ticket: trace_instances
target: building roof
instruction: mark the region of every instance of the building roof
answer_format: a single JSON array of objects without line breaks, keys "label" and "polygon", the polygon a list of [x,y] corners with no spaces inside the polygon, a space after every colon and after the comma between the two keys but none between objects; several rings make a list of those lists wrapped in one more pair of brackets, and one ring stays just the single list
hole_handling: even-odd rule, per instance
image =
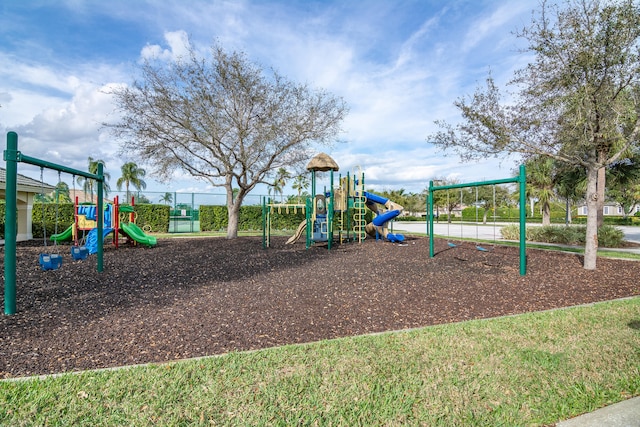
[{"label": "building roof", "polygon": [[[48,192],[53,191],[55,187],[48,184],[25,176],[17,173],[17,183],[18,191],[21,191],[33,193],[41,193],[44,186],[44,190]],[[0,167],[0,188],[3,194],[6,187],[6,169]]]}]

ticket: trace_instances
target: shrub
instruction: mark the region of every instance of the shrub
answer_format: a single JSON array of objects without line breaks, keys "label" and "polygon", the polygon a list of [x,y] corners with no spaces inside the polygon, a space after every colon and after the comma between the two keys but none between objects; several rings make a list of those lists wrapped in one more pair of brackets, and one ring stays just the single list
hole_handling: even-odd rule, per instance
[{"label": "shrub", "polygon": [[[547,226],[539,227],[535,227],[527,227],[526,234],[526,240],[545,243],[552,243],[574,245],[584,245],[586,240],[586,226]],[[604,225],[598,229],[598,240],[599,246],[606,247],[619,247],[624,239],[624,235],[621,230],[610,225]],[[511,224],[501,228],[501,234],[504,239],[509,240],[519,240],[519,225]]]},{"label": "shrub", "polygon": [[34,203],[32,213],[32,232],[34,238],[43,238],[43,213],[44,213],[46,232],[48,237],[56,232],[60,233],[65,230],[74,223],[74,203],[61,203],[57,205],[54,203]]},{"label": "shrub", "polygon": [[170,215],[170,207],[166,205],[145,204],[134,205],[134,209],[136,213],[136,224],[141,227],[149,227],[152,232],[168,232]]}]

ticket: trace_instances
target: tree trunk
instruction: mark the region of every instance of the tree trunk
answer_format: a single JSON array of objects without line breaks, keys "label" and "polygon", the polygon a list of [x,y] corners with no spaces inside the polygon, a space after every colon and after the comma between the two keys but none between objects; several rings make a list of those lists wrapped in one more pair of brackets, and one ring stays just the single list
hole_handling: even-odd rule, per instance
[{"label": "tree trunk", "polygon": [[549,226],[551,225],[550,214],[550,205],[548,202],[544,202],[542,208],[542,225],[545,226]]},{"label": "tree trunk", "polygon": [[605,197],[606,175],[606,171],[604,167],[601,167],[597,172],[597,226],[600,227],[604,224],[604,207]]},{"label": "tree trunk", "polygon": [[236,198],[236,202],[228,206],[228,218],[227,235],[227,239],[234,239],[238,237],[239,214],[240,210],[240,204]]},{"label": "tree trunk", "polygon": [[232,179],[229,175],[226,179],[225,185],[228,214],[227,239],[234,239],[238,237],[239,215],[242,202],[245,194],[243,191],[239,191],[234,200],[234,195],[232,183]]},{"label": "tree trunk", "polygon": [[528,200],[530,200],[530,205],[531,217],[533,218],[535,214],[535,201],[533,197],[532,197]]},{"label": "tree trunk", "polygon": [[598,182],[599,168],[590,165],[587,169],[587,191],[586,195],[587,209],[586,239],[585,244],[584,262],[583,265],[584,269],[595,270],[597,262],[598,238],[598,211],[599,207],[598,198]]}]

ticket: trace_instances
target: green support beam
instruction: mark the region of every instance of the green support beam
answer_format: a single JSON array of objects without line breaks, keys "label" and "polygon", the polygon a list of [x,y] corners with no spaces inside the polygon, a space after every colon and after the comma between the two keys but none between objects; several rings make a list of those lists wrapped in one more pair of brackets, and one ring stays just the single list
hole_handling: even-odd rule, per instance
[{"label": "green support beam", "polygon": [[4,159],[6,162],[6,185],[5,238],[5,255],[4,259],[5,275],[4,298],[4,313],[7,315],[15,314],[16,310],[16,237],[17,231],[16,227],[17,217],[17,157],[18,153],[17,148],[17,135],[14,131],[7,134],[7,149],[4,154]]}]

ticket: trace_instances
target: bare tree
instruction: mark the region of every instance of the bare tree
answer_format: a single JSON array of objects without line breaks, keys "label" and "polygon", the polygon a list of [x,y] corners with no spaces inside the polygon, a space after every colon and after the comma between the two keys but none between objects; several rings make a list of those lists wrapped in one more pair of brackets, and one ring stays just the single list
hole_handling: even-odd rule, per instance
[{"label": "bare tree", "polygon": [[445,148],[454,148],[464,159],[497,156],[506,152],[522,154],[526,158],[539,155],[551,157],[564,163],[582,168],[586,171],[587,181],[586,199],[588,212],[584,264],[584,269],[595,269],[597,258],[597,221],[604,197],[604,172],[606,167],[627,157],[631,149],[639,144],[640,126],[640,9],[634,0],[603,1],[595,0],[568,0],[563,7],[542,2],[540,11],[519,35],[529,41],[528,52],[534,55],[534,61],[516,73],[511,85],[519,88],[512,103],[503,102],[493,79],[489,76],[486,89],[481,88],[469,99],[460,99],[454,104],[462,111],[463,123],[453,126],[439,121],[442,130],[429,139]]},{"label": "bare tree", "polygon": [[147,61],[140,67],[141,79],[132,86],[115,89],[113,93],[122,117],[119,123],[105,124],[122,142],[122,149],[134,153],[152,167],[154,174],[162,180],[169,180],[175,170],[182,170],[193,176],[225,189],[227,198],[228,220],[227,238],[237,238],[239,211],[245,196],[259,183],[272,184],[267,180],[281,167],[293,167],[308,160],[313,143],[331,144],[340,131],[340,125],[347,112],[345,101],[324,91],[293,83],[274,71],[267,72],[249,61],[243,53],[227,53],[221,46],[213,45],[210,58],[200,58],[191,46],[188,57],[169,63]]}]

